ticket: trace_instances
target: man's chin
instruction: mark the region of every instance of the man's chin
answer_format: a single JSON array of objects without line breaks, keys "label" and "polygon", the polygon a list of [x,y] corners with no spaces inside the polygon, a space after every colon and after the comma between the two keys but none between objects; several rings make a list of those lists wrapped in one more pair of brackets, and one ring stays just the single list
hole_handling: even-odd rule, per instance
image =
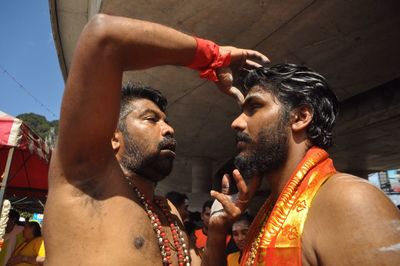
[{"label": "man's chin", "polygon": [[171,172],[171,170],[169,169],[162,169],[149,168],[145,169],[142,169],[137,171],[136,173],[141,176],[156,183],[161,181],[165,179]]},{"label": "man's chin", "polygon": [[172,167],[171,167],[167,169],[159,169],[160,177],[161,175],[161,180],[165,178],[170,175],[170,174],[172,171]]},{"label": "man's chin", "polygon": [[245,180],[249,180],[253,178],[257,173],[257,169],[255,165],[255,161],[253,157],[249,156],[244,156],[240,154],[235,157],[234,162],[236,169],[238,169],[241,174]]},{"label": "man's chin", "polygon": [[156,172],[159,180],[160,181],[169,176],[172,171],[173,167],[174,158],[170,158],[170,157],[168,158],[160,158],[157,164],[153,165],[154,172]]}]

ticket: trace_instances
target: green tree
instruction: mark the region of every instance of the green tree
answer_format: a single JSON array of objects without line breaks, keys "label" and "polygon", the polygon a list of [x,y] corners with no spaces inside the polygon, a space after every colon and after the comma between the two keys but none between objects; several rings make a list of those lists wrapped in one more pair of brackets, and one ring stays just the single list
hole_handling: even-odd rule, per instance
[{"label": "green tree", "polygon": [[36,133],[42,138],[43,138],[50,147],[53,148],[55,143],[56,137],[58,133],[58,129],[59,121],[57,120],[49,121],[43,116],[38,114],[32,113],[24,113],[17,116],[17,118],[21,119],[25,123]]}]

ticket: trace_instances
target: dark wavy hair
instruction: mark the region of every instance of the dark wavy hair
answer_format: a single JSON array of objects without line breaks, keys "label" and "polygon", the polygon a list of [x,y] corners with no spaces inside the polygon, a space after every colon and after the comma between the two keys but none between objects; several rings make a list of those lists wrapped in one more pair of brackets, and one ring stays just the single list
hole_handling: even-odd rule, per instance
[{"label": "dark wavy hair", "polygon": [[268,67],[261,67],[255,70],[250,71],[242,81],[244,92],[247,93],[249,89],[255,86],[259,86],[273,95],[284,107],[284,117],[288,119],[290,111],[305,105],[310,107],[313,115],[312,120],[307,130],[307,134],[310,141],[313,145],[323,148],[330,148],[333,144],[332,132],[338,112],[338,101],[336,96],[330,88],[326,80],[323,76],[304,66],[292,64],[279,64]]},{"label": "dark wavy hair", "polygon": [[242,213],[239,217],[234,223],[237,223],[241,221],[247,221],[249,225],[250,226],[254,218],[254,217],[249,214],[250,213],[244,212],[246,213]]},{"label": "dark wavy hair", "polygon": [[165,196],[168,200],[172,202],[176,207],[178,207],[182,206],[185,202],[185,200],[188,200],[188,198],[186,194],[174,191],[169,191]]},{"label": "dark wavy hair", "polygon": [[126,130],[125,118],[135,107],[130,103],[135,100],[140,99],[147,99],[155,103],[159,107],[162,112],[165,112],[168,104],[167,100],[161,93],[161,92],[148,86],[145,86],[139,83],[133,82],[128,82],[122,87],[121,94],[120,112],[118,124],[118,129],[122,131]]}]

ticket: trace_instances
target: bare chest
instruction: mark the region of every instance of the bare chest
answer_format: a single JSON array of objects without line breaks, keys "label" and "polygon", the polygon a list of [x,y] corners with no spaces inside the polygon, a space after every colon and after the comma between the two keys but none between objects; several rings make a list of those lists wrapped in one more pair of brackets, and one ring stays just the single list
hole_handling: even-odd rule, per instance
[{"label": "bare chest", "polygon": [[[53,226],[58,218],[52,214],[48,216],[52,218],[47,231],[51,232],[49,236],[45,235],[46,239],[46,253],[48,250],[50,258],[56,258],[57,262],[63,261],[76,264],[91,265],[96,261],[103,265],[162,265],[162,258],[161,254],[160,241],[151,219],[141,205],[129,198],[121,197],[116,197],[100,203],[93,203],[97,206],[88,209],[88,205],[77,204],[74,206],[69,206],[69,211],[63,214],[63,225],[62,229],[58,226]],[[177,249],[174,244],[174,236],[167,219],[161,214],[159,216],[162,230],[165,234],[164,238],[169,240],[169,251],[171,260],[174,265],[178,265],[178,254]],[[185,243],[187,243],[187,239],[185,235]],[[49,212],[53,209],[49,207]],[[73,261],[69,260],[73,257]]]}]

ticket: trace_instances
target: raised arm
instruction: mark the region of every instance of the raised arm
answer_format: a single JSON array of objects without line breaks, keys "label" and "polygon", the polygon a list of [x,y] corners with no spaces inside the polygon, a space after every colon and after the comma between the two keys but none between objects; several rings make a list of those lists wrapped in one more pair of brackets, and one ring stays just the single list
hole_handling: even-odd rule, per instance
[{"label": "raised arm", "polygon": [[[195,38],[167,27],[153,23],[126,18],[106,15],[96,15],[85,27],[79,39],[73,58],[62,103],[59,136],[56,151],[53,157],[57,164],[56,169],[62,169],[63,173],[57,175],[72,179],[81,179],[86,177],[86,169],[90,169],[90,177],[103,172],[110,158],[114,156],[111,149],[110,140],[116,127],[119,113],[120,97],[120,92],[123,70],[137,70],[162,65],[191,65],[201,71],[203,66],[193,61],[195,57],[204,57],[204,53],[199,55],[198,42]],[[238,92],[233,88],[228,65],[243,63],[254,65],[253,59],[268,60],[266,57],[254,51],[238,49],[233,47],[221,47],[220,53],[230,53],[230,59],[225,62],[224,68],[214,67],[220,78],[215,81],[221,90],[240,99]]]},{"label": "raised arm", "polygon": [[[119,112],[120,91],[123,71],[128,70],[137,70],[162,65],[190,65],[198,51],[196,39],[188,35],[158,24],[120,17],[105,15],[96,15],[86,26],[80,36],[73,58],[62,103],[59,136],[56,151],[52,158],[57,162],[56,168],[64,169],[62,175],[70,179],[84,179],[89,168],[91,177],[103,172],[110,158],[114,156],[111,148],[110,141],[117,124]],[[223,47],[220,51],[231,53],[230,63],[237,63],[250,58],[259,58],[266,61],[258,52],[238,49],[233,47]],[[232,94],[230,77],[225,74],[230,72],[224,69],[218,71],[221,75],[221,79],[216,83],[226,92]]]},{"label": "raised arm", "polygon": [[96,15],[85,27],[79,39],[73,58],[62,103],[59,136],[56,153],[63,169],[69,169],[73,171],[81,165],[87,167],[93,166],[93,170],[102,171],[101,166],[106,167],[105,161],[114,156],[110,145],[110,140],[116,127],[119,114],[120,92],[123,70],[140,69],[165,64],[184,65],[189,64],[193,57],[196,47],[196,41],[192,37],[160,25],[126,18],[103,15]]}]

